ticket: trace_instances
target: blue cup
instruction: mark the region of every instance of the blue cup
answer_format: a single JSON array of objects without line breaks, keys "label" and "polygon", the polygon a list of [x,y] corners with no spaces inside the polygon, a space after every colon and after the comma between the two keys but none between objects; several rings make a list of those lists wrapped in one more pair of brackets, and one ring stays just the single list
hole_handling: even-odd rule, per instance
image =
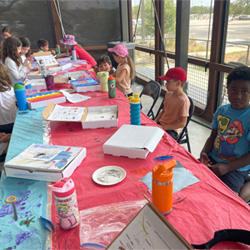
[{"label": "blue cup", "polygon": [[21,89],[14,89],[17,101],[17,103],[19,110],[27,110],[28,108],[28,104],[26,98],[25,92],[25,88]]}]

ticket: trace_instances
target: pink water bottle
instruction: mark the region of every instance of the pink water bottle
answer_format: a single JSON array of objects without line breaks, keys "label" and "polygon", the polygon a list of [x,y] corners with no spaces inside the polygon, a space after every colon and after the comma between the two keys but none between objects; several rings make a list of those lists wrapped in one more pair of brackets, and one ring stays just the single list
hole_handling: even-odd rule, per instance
[{"label": "pink water bottle", "polygon": [[77,202],[76,191],[74,183],[71,178],[63,178],[57,182],[53,185],[48,185],[48,189],[54,192],[54,196],[56,203],[57,210],[61,228],[66,229],[70,229],[76,227],[79,223],[79,212]]}]

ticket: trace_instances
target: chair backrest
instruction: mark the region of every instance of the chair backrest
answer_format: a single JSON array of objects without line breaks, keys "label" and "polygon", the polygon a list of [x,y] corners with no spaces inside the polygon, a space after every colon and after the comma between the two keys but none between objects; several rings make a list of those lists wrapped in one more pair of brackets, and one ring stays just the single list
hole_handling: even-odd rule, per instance
[{"label": "chair backrest", "polygon": [[178,143],[182,140],[185,135],[186,132],[187,134],[187,127],[191,119],[194,112],[195,107],[193,102],[192,98],[188,96],[190,103],[189,114],[189,118],[188,116],[187,121],[185,127],[184,127],[179,135],[179,137],[177,141]]},{"label": "chair backrest", "polygon": [[[140,95],[141,98],[143,94],[144,95],[151,97],[153,99],[153,103],[152,103],[150,108],[147,113],[147,116],[151,117],[153,120],[155,117],[153,112],[153,108],[158,99],[160,95],[161,89],[161,85],[157,82],[152,80],[147,83],[146,84],[142,91]],[[141,106],[142,108],[142,103]]]}]

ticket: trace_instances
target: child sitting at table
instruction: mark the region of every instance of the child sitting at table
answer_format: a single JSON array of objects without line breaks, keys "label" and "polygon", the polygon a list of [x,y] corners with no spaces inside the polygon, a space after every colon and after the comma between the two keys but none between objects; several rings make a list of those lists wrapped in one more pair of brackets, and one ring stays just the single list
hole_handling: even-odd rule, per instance
[{"label": "child sitting at table", "polygon": [[1,50],[3,48],[3,44],[5,40],[9,37],[12,37],[13,35],[10,28],[8,27],[4,27],[2,30],[1,46]]},{"label": "child sitting at table", "polygon": [[177,68],[172,68],[168,70],[165,76],[158,77],[158,79],[166,81],[166,85],[167,91],[165,97],[163,110],[158,115],[155,120],[168,134],[176,140],[178,139],[178,134],[182,128],[186,125],[189,114],[190,102],[187,96],[183,91],[183,87],[187,79],[186,72],[182,68],[176,67]]},{"label": "child sitting at table", "polygon": [[102,71],[110,72],[109,73],[109,75],[113,75],[115,72],[116,70],[113,66],[112,68],[112,63],[110,57],[108,55],[104,55],[102,56],[97,61],[97,66],[95,71],[97,72]]},{"label": "child sitting at table", "polygon": [[13,37],[9,37],[4,41],[2,53],[3,55],[3,62],[8,69],[11,77],[11,81],[13,86],[18,82],[20,81],[24,81],[26,77],[26,74],[29,70],[31,66],[30,63],[29,63],[25,65],[22,63],[22,60],[20,55],[22,47],[22,45],[21,41],[17,38]]},{"label": "child sitting at table", "polygon": [[229,187],[238,195],[247,202],[250,200],[249,182],[245,184],[245,179],[249,172],[250,168],[250,154],[249,150],[250,134],[250,68],[246,66],[234,68],[227,77],[227,88],[229,104],[223,105],[216,110],[212,123],[212,131],[203,148],[200,155],[200,161],[204,164],[210,167],[213,172]]},{"label": "child sitting at table", "polygon": [[[43,39],[39,39],[37,42],[38,48],[39,46],[39,51],[37,52],[48,52],[49,50],[49,44],[48,40]],[[56,54],[54,50],[51,50],[51,52],[54,56]]]},{"label": "child sitting at table", "polygon": [[20,53],[21,57],[23,63],[28,63],[32,60],[31,55],[31,50],[30,48],[31,44],[28,38],[26,37],[20,37],[19,40],[20,40],[22,44],[21,55]]},{"label": "child sitting at table", "polygon": [[71,35],[67,34],[69,35],[64,35],[63,39],[59,42],[66,46],[67,52],[68,53],[64,53],[59,57],[63,57],[68,56],[74,46],[76,53],[76,55],[77,59],[86,60],[89,65],[91,65],[91,67],[93,67],[97,64],[95,60],[86,50],[82,48],[82,46],[75,41],[75,36]]},{"label": "child sitting at table", "polygon": [[116,86],[126,97],[134,95],[133,94],[131,87],[131,79],[133,79],[134,75],[134,65],[132,60],[129,56],[129,54],[128,50],[126,46],[122,44],[118,44],[112,48],[110,48],[107,50],[113,54],[114,59],[118,64],[116,72],[112,75],[115,77]]},{"label": "child sitting at table", "polygon": [[11,78],[9,72],[7,68],[4,64],[0,63],[0,116],[1,117],[0,122],[0,133],[11,133],[12,131],[16,115],[17,110],[15,93],[11,83]]}]

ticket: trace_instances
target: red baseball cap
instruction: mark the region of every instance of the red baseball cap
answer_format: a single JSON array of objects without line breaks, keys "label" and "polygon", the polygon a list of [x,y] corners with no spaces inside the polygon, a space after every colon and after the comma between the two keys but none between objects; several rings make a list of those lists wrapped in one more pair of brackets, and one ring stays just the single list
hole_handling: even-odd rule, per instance
[{"label": "red baseball cap", "polygon": [[179,80],[183,82],[186,82],[187,78],[186,72],[181,68],[180,67],[177,67],[169,69],[165,75],[163,76],[158,77],[158,79],[163,80],[170,80],[174,79]]}]

